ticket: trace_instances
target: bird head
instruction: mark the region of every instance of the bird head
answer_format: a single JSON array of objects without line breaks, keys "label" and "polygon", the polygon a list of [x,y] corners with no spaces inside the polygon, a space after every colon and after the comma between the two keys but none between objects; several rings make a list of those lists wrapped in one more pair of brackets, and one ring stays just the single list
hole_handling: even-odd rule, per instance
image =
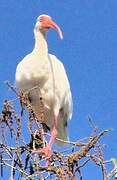
[{"label": "bird head", "polygon": [[50,16],[43,14],[44,15],[40,15],[37,19],[36,25],[35,26],[36,30],[40,30],[45,33],[46,32],[51,28],[55,29],[58,33],[61,39],[63,39],[63,34],[59,26],[54,22]]}]

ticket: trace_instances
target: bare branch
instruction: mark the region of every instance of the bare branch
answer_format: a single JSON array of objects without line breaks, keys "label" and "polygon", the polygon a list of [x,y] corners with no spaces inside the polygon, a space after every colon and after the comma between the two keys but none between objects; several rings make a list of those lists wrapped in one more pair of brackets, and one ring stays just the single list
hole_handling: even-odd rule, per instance
[{"label": "bare branch", "polygon": [[[53,153],[50,159],[48,159],[49,163],[48,166],[44,166],[46,159],[43,155],[33,155],[32,152],[34,150],[45,147],[48,143],[46,138],[49,136],[47,125],[43,122],[44,116],[44,104],[42,95],[39,86],[35,87],[24,93],[22,92],[18,92],[16,88],[12,84],[7,81],[6,83],[8,87],[15,93],[16,97],[15,99],[5,100],[0,115],[0,168],[0,175],[4,178],[4,167],[8,167],[10,174],[10,180],[15,179],[15,176],[19,175],[25,179],[33,180],[36,177],[41,180],[48,179],[59,179],[64,180],[69,179],[76,180],[78,175],[80,180],[84,178],[82,171],[89,163],[87,163],[91,161],[99,167],[102,171],[103,180],[111,180],[111,178],[117,176],[117,165],[116,161],[110,160],[108,161],[104,160],[104,156],[103,151],[101,147],[100,139],[106,135],[111,129],[107,129],[101,132],[99,132],[92,119],[89,117],[89,123],[92,129],[91,136],[76,140],[75,142],[69,141],[64,141],[58,138],[56,139],[69,145],[69,149],[59,152],[54,149]],[[39,108],[40,112],[40,121],[38,120],[34,111],[31,104],[30,98],[30,94],[33,89],[38,89],[40,96],[40,104]],[[22,126],[22,122],[25,120],[27,119],[27,124],[25,125],[25,129],[27,128],[28,135],[30,138],[28,143],[25,138],[24,133],[24,129]],[[15,104],[17,100],[20,102],[20,108],[16,112]],[[108,172],[107,167],[107,161],[112,167],[111,171]],[[14,146],[9,146],[9,138],[13,145]],[[28,112],[28,115],[25,116],[24,110]],[[10,132],[11,136],[8,138]]]}]

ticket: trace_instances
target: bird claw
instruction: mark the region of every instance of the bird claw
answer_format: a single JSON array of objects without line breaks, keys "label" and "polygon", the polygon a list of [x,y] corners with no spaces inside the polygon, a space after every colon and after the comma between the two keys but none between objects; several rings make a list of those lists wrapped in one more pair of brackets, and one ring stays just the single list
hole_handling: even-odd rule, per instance
[{"label": "bird claw", "polygon": [[35,150],[33,150],[32,153],[42,154],[43,155],[48,159],[52,156],[52,151],[50,147],[51,146],[48,146],[41,149]]}]

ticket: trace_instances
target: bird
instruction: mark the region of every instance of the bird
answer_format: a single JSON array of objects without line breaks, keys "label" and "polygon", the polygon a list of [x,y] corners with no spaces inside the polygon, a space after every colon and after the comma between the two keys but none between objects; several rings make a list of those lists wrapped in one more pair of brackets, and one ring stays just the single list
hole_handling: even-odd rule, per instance
[{"label": "bird", "polygon": [[[17,66],[15,76],[17,88],[23,92],[29,92],[29,98],[33,109],[35,113],[38,120],[40,121],[39,113],[40,95],[40,91],[42,96],[44,105],[44,123],[49,129],[51,133],[50,139],[46,147],[44,147],[41,149],[35,150],[36,153],[43,153],[47,158],[51,157],[52,153],[52,147],[55,142],[57,142],[59,146],[65,144],[56,140],[58,138],[64,140],[62,141],[67,141],[68,139],[67,125],[72,116],[73,107],[72,96],[70,85],[67,75],[66,71],[62,62],[56,56],[49,53],[48,50],[48,45],[46,39],[46,35],[50,28],[56,30],[61,39],[63,39],[63,34],[61,29],[49,15],[43,14],[37,18],[36,23],[34,27],[34,34],[35,42],[34,47],[31,52],[22,59]],[[36,86],[39,87],[39,90],[35,88]]]}]

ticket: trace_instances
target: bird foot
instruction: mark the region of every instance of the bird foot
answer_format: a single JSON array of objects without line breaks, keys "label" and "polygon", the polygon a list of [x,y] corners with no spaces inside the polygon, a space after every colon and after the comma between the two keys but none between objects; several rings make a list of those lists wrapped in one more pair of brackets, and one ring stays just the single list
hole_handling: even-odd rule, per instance
[{"label": "bird foot", "polygon": [[41,149],[31,151],[33,152],[31,153],[35,153],[43,155],[48,159],[52,156],[52,151],[50,146],[48,146]]}]

